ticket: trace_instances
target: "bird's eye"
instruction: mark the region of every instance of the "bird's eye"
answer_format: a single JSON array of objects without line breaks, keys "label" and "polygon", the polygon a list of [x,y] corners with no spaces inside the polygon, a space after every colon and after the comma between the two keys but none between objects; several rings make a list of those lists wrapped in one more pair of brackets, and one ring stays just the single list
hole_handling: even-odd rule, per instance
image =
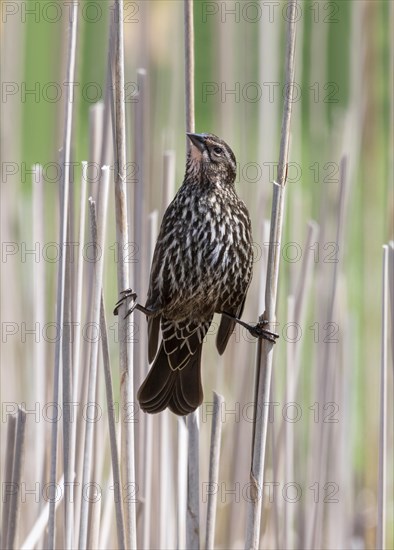
[{"label": "bird's eye", "polygon": [[213,150],[216,155],[221,155],[223,151],[221,147],[214,147],[214,149]]}]

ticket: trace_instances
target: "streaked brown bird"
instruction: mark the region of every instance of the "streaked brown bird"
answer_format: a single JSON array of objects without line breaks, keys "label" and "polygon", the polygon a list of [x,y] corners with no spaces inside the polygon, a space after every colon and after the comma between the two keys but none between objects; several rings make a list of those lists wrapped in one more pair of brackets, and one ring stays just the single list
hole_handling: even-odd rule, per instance
[{"label": "streaked brown bird", "polygon": [[[187,158],[184,182],[164,214],[153,257],[147,301],[145,307],[134,305],[129,313],[136,307],[148,315],[148,356],[153,365],[138,392],[138,398],[141,408],[148,413],[158,413],[167,407],[177,415],[186,415],[195,410],[203,401],[203,392],[201,379],[201,357],[203,341],[212,321],[214,313],[222,314],[216,341],[218,352],[223,353],[237,321],[244,325],[255,335],[275,341],[275,334],[260,327],[251,327],[240,320],[252,274],[253,261],[251,224],[247,208],[236,192],[234,183],[236,176],[236,159],[231,149],[223,140],[212,134],[187,134],[192,144]],[[130,290],[125,292],[119,303],[130,296],[136,299],[136,295]],[[160,328],[162,340],[157,353]]]}]

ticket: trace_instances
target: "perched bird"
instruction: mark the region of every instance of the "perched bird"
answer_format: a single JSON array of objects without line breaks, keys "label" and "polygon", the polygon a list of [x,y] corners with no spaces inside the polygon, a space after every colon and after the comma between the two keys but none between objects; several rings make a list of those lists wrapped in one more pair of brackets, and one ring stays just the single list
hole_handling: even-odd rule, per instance
[{"label": "perched bird", "polygon": [[[167,407],[177,415],[186,415],[195,410],[203,401],[203,392],[201,380],[201,357],[203,341],[212,321],[214,313],[222,314],[216,343],[219,354],[223,353],[236,323],[241,315],[252,274],[253,261],[251,223],[245,203],[237,196],[234,183],[236,176],[236,159],[231,149],[223,140],[212,134],[187,134],[192,144],[187,158],[184,182],[164,214],[153,257],[147,301],[145,307],[137,307],[148,316],[148,356],[153,365],[138,392],[138,399],[142,410],[151,413],[158,413]],[[276,334],[262,329],[254,334],[275,341]],[[163,340],[157,353],[160,328]],[[124,297],[137,297],[130,290]]]}]

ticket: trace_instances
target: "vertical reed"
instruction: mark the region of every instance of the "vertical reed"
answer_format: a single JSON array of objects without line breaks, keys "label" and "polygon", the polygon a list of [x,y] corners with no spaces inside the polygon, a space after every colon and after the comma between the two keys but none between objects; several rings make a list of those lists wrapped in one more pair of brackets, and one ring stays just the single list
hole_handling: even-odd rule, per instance
[{"label": "vertical reed", "polygon": [[[265,304],[265,313],[261,316],[261,320],[265,320],[273,326],[276,318],[275,313],[276,308],[280,253],[280,248],[284,211],[284,203],[290,133],[290,125],[292,105],[292,92],[295,72],[294,59],[296,28],[296,15],[297,0],[292,0],[289,4],[291,11],[289,18],[287,33],[285,83],[287,91],[285,98],[283,111],[281,141],[278,168],[278,181],[273,184],[273,202],[272,209],[268,265],[266,281]],[[270,390],[272,367],[273,345],[270,341],[260,339],[258,343],[256,371],[256,395],[257,399],[255,405],[263,414],[255,415],[253,439],[253,454],[251,468],[250,479],[252,486],[252,498],[248,505],[248,515],[245,548],[259,548],[259,543],[262,499],[262,490],[264,482],[264,466],[268,419],[268,410],[264,404],[270,401]]]},{"label": "vertical reed", "polygon": [[[60,367],[62,366],[64,378],[63,382],[64,396],[71,396],[70,379],[70,363],[62,358],[63,341],[66,273],[68,224],[69,212],[69,191],[70,175],[71,145],[73,122],[74,88],[70,85],[67,89],[63,144],[63,180],[61,184],[61,214],[59,238],[61,251],[61,260],[59,264],[57,296],[57,325],[60,335],[56,342],[53,396],[53,402],[59,404]],[[72,481],[72,474],[70,470],[70,426],[66,419],[63,432],[64,458],[65,462],[64,467],[66,499],[65,512],[65,532],[67,537],[65,541],[65,548],[71,548],[71,541],[69,537],[71,533],[71,512],[69,504],[70,489]],[[66,82],[74,82],[76,62],[78,14],[78,2],[73,1],[69,27],[69,36],[67,70]],[[50,477],[51,487],[56,488],[57,472],[58,434],[58,420],[52,424],[51,453],[51,466]],[[52,490],[50,502],[49,513],[48,548],[52,550],[55,546],[55,494]]]},{"label": "vertical reed", "polygon": [[[124,58],[124,37],[123,33],[124,13],[123,0],[115,0],[115,76],[114,80],[115,100],[115,120],[113,120],[115,141],[115,197],[116,219],[116,236],[119,258],[117,266],[118,274],[118,288],[119,292],[129,288],[129,272],[126,254],[128,249],[127,194],[126,188],[127,174],[126,139],[125,95]],[[131,346],[129,340],[130,331],[133,315],[125,318],[126,304],[120,306],[118,319],[119,327],[119,344],[120,378],[121,385],[120,390],[122,423],[121,446],[121,466],[122,488],[134,487],[135,479],[134,434],[134,424],[127,421],[128,404],[134,403],[133,372],[133,363]],[[127,491],[123,495],[125,505],[126,547],[133,549],[137,547],[136,534],[136,512],[135,501],[127,497]]]}]

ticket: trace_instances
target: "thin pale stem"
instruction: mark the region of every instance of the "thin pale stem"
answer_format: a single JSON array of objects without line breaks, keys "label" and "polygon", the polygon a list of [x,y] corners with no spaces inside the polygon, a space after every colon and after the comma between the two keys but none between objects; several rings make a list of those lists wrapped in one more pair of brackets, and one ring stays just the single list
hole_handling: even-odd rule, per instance
[{"label": "thin pale stem", "polygon": [[[74,321],[79,329],[76,330],[75,335],[73,354],[74,365],[73,372],[73,396],[72,400],[74,403],[78,402],[79,382],[82,359],[81,355],[82,353],[81,341],[82,331],[81,327],[82,319],[83,285],[84,263],[85,224],[86,214],[87,176],[87,161],[82,161],[82,173],[80,197],[79,221],[79,237],[78,262],[75,294],[75,314]],[[71,435],[70,470],[74,474],[76,462],[77,438],[77,419],[73,418]]]},{"label": "thin pale stem", "polygon": [[[96,219],[95,205],[94,201],[90,198],[90,219],[92,239],[96,250],[100,251],[104,251],[109,182],[109,167],[103,167],[100,183],[100,198],[98,215]],[[94,265],[94,274],[93,293],[91,306],[91,322],[93,326],[100,327],[100,317],[101,295],[103,272],[103,254],[99,254],[97,260]],[[91,482],[93,443],[93,439],[95,423],[86,420],[85,443],[83,469],[83,487],[85,487]],[[96,338],[92,343],[90,357],[88,392],[88,396],[87,403],[94,403],[96,399],[96,388],[99,342]],[[84,549],[87,545],[88,529],[89,499],[83,494],[81,505],[81,515],[79,537],[79,548]],[[97,226],[97,218],[101,222]]]},{"label": "thin pale stem", "polygon": [[[138,69],[137,74],[138,98],[135,110],[135,161],[138,167],[137,178],[133,185],[134,194],[133,199],[133,211],[130,210],[133,224],[132,231],[132,240],[138,248],[138,261],[133,263],[132,278],[134,287],[140,293],[145,294],[145,288],[143,288],[144,259],[143,252],[146,246],[144,234],[146,214],[145,209],[145,159],[146,149],[144,146],[145,142],[146,122],[145,116],[146,88],[146,71],[143,69]],[[137,388],[142,381],[142,370],[145,357],[141,350],[146,349],[145,333],[141,330],[141,341],[138,346],[134,346],[133,352],[134,360],[134,383]],[[137,461],[137,474],[141,473],[141,461]],[[137,441],[139,441],[140,435],[139,425],[135,428],[139,431],[135,435]],[[141,448],[142,444],[137,446]]]},{"label": "thin pale stem", "polygon": [[[184,0],[184,14],[185,36],[185,86],[186,108],[186,132],[195,132],[195,110],[194,87],[194,28],[193,5],[193,0]],[[191,145],[187,139],[188,147]]]},{"label": "thin pale stem", "polygon": [[108,414],[110,445],[114,486],[114,497],[116,520],[118,543],[118,549],[123,550],[125,547],[125,531],[123,514],[120,471],[119,452],[116,433],[115,416],[115,408],[113,394],[112,374],[111,371],[109,351],[106,320],[103,296],[101,293],[100,316],[100,331],[102,342],[103,363],[105,380]]},{"label": "thin pale stem", "polygon": [[[40,243],[43,247],[45,240],[44,215],[44,191],[43,170],[41,165],[34,165],[33,170],[32,186],[33,194],[32,215],[33,227],[33,242]],[[45,325],[46,287],[46,269],[45,262],[39,262],[33,263],[33,284],[35,291],[33,295],[34,318],[40,327]],[[42,339],[34,345],[34,368],[35,398],[38,403],[45,403],[46,397],[47,383],[46,348],[44,339]],[[46,434],[45,423],[39,421],[35,427],[35,480],[39,482],[43,481],[44,471],[44,464],[46,444]],[[38,503],[36,509],[38,513],[40,507]]]},{"label": "thin pale stem", "polygon": [[[7,438],[5,450],[5,467],[3,479],[3,487],[11,487],[15,447],[15,441],[17,418],[14,414],[8,417],[7,430]],[[4,495],[3,498],[2,523],[1,536],[1,548],[5,548],[7,541],[11,500],[11,495]]]},{"label": "thin pale stem", "polygon": [[378,493],[377,535],[376,548],[380,550],[385,548],[386,518],[386,489],[387,467],[387,417],[388,355],[388,315],[389,293],[388,274],[389,248],[386,244],[383,249],[382,304],[382,326],[381,349],[381,376],[380,399],[380,425],[379,448],[379,470]]},{"label": "thin pale stem", "polygon": [[177,449],[178,462],[177,473],[177,498],[178,506],[177,529],[178,548],[183,548],[187,547],[186,542],[186,535],[185,512],[187,505],[187,454],[188,440],[187,427],[184,418],[178,418],[177,421],[178,430]]},{"label": "thin pale stem", "polygon": [[12,476],[12,486],[14,490],[11,496],[10,506],[8,520],[7,543],[5,547],[12,550],[15,546],[17,541],[17,532],[19,517],[19,513],[21,498],[21,483],[25,445],[26,412],[19,407],[17,416],[15,442]]},{"label": "thin pale stem", "polygon": [[[129,274],[128,263],[125,258],[128,248],[127,196],[126,185],[126,132],[125,99],[124,48],[123,23],[124,19],[123,0],[115,0],[115,79],[114,84],[115,98],[114,121],[115,161],[115,197],[116,219],[116,235],[119,254],[118,269],[118,288],[119,292],[129,287]],[[125,508],[126,547],[134,549],[137,545],[136,536],[136,511],[135,502],[127,496],[128,488],[134,486],[135,480],[134,433],[134,424],[126,419],[129,404],[134,402],[133,373],[133,359],[130,338],[129,338],[132,316],[125,318],[124,304],[120,309],[119,322],[119,348],[120,378],[121,382],[120,395],[122,416],[121,421],[122,430],[121,439],[121,467],[122,487],[126,488],[123,497]]]},{"label": "thin pale stem", "polygon": [[[60,338],[56,339],[53,396],[53,403],[59,404],[59,390],[60,368],[62,361],[63,332],[64,312],[64,295],[66,275],[66,259],[68,227],[69,195],[69,187],[72,129],[74,98],[74,86],[68,86],[67,90],[64,137],[63,142],[63,161],[64,159],[62,190],[60,232],[61,260],[59,264],[57,296],[57,326],[60,332]],[[52,489],[50,497],[48,535],[48,548],[53,550],[55,543],[55,514],[57,467],[58,420],[52,423],[51,448],[50,485]],[[68,62],[67,69],[67,82],[75,82],[75,76],[78,13],[78,2],[74,1],[72,6],[69,30]],[[65,533],[67,537],[65,541],[65,548],[71,548],[69,536],[71,532],[71,509],[66,505],[65,510]],[[69,500],[69,489],[71,485],[71,472],[69,468],[69,462],[67,459],[67,469],[64,473],[65,477],[65,488],[67,485],[65,500]],[[70,432],[66,429],[63,436],[67,439]],[[65,448],[69,449],[69,442],[64,441]],[[67,384],[69,380],[67,374],[65,382]],[[70,387],[65,392],[71,394]]]},{"label": "thin pale stem", "polygon": [[195,411],[187,416],[188,440],[188,463],[187,476],[188,480],[187,485],[187,500],[186,523],[186,547],[192,550],[197,549],[201,546],[199,541],[200,523],[199,496],[199,432],[198,415]]},{"label": "thin pale stem", "polygon": [[[271,219],[270,239],[266,282],[265,313],[260,317],[271,323],[275,322],[279,268],[280,250],[283,223],[285,190],[290,132],[290,127],[292,104],[292,89],[294,78],[294,59],[296,28],[296,16],[297,0],[292,0],[289,4],[289,20],[287,32],[285,88],[287,92],[285,96],[283,112],[280,150],[278,168],[278,182],[274,184],[274,192]],[[251,498],[248,504],[245,548],[259,549],[262,498],[262,489],[264,481],[264,470],[268,420],[268,408],[263,405],[269,402],[272,370],[273,344],[269,341],[259,339],[258,343],[256,369],[256,395],[252,450],[252,460],[250,477],[251,485]],[[258,409],[263,414],[255,414]]]},{"label": "thin pale stem", "polygon": [[205,546],[206,550],[214,549],[214,541],[216,518],[217,497],[218,493],[217,489],[219,476],[220,449],[221,441],[222,423],[221,412],[224,401],[223,397],[215,392],[214,392],[212,425],[211,434],[210,452],[209,473],[209,488],[207,514],[206,537]]},{"label": "thin pale stem", "polygon": [[[187,547],[192,549],[199,548],[199,452],[199,433],[198,414],[197,411],[188,415],[187,424],[189,436],[188,441],[188,496],[186,516],[186,527]],[[184,0],[184,26],[185,48],[185,93],[186,115],[186,132],[195,132],[195,127],[194,74],[194,29],[193,6],[193,0]],[[191,147],[188,142],[187,148]]]}]

